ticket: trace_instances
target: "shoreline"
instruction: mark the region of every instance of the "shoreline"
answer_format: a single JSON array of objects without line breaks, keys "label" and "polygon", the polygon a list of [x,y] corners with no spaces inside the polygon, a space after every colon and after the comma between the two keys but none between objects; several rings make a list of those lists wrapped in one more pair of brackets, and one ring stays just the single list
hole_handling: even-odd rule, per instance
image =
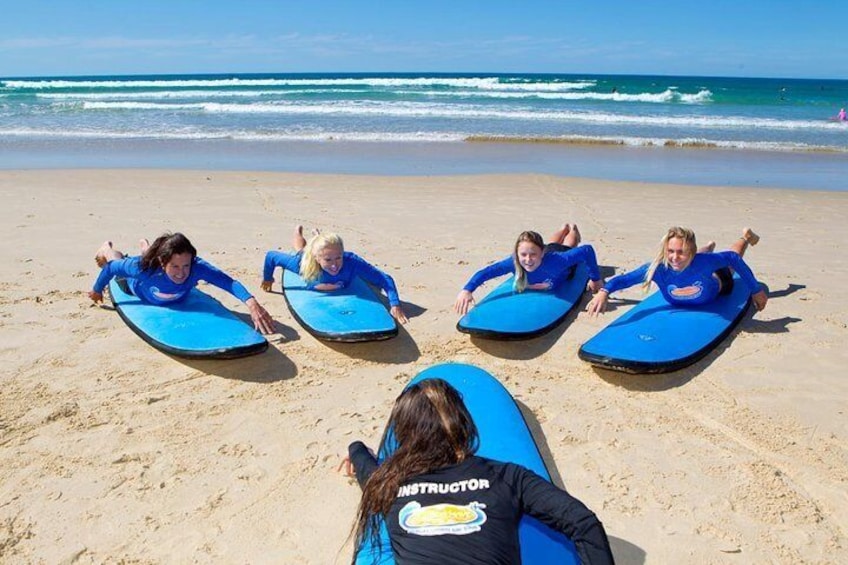
[{"label": "shoreline", "polygon": [[252,171],[317,174],[386,175],[395,176],[505,174],[545,174],[601,180],[671,184],[686,186],[721,186],[840,191],[848,191],[848,155],[836,152],[790,152],[709,148],[642,146],[590,143],[519,143],[511,141],[423,142],[278,141],[156,139],[10,139],[0,140],[0,170],[114,169]]},{"label": "shoreline", "polygon": [[[443,360],[472,363],[497,376],[518,401],[554,478],[598,514],[607,529],[618,563],[845,562],[848,558],[848,421],[844,413],[848,289],[837,283],[848,276],[844,250],[848,193],[834,191],[653,184],[535,174],[494,174],[393,176],[224,171],[205,166],[196,170],[0,170],[4,248],[0,279],[2,362],[7,372],[0,393],[0,556],[16,562],[105,561],[346,563],[351,553],[346,541],[360,490],[334,471],[350,440],[376,445],[395,395],[420,371]],[[636,288],[599,319],[577,311],[550,334],[524,342],[483,341],[455,331],[454,295],[475,270],[508,254],[516,234],[527,228],[548,234],[566,221],[577,223],[603,266],[621,273],[649,259],[667,225],[680,224],[725,248],[747,224],[764,238],[745,258],[772,296],[765,311],[747,315],[735,332],[701,362],[675,373],[641,377],[596,370],[577,359],[578,346],[643,297]],[[188,235],[203,257],[240,279],[276,319],[279,331],[265,354],[224,362],[179,360],[157,352],[137,337],[111,310],[91,306],[84,294],[97,275],[92,254],[105,238],[130,251],[139,239],[178,229]],[[277,287],[269,295],[258,290],[262,259],[267,249],[287,249],[294,224],[339,232],[348,248],[394,276],[410,320],[396,339],[372,344],[334,345],[315,340],[293,320]],[[247,311],[237,300],[204,287],[239,315]],[[474,293],[480,299],[493,284]]]}]

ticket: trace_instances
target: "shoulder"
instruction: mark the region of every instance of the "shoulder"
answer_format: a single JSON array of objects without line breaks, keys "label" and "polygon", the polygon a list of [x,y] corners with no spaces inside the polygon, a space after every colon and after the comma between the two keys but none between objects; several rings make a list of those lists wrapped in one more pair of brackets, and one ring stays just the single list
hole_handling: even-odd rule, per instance
[{"label": "shoulder", "polygon": [[736,251],[729,250],[710,253],[698,253],[692,263],[698,262],[698,264],[712,267],[717,266],[724,266],[738,261],[742,259]]},{"label": "shoulder", "polygon": [[192,262],[192,267],[199,267],[203,269],[212,269],[217,270],[212,264],[196,255]]},{"label": "shoulder", "polygon": [[355,253],[351,251],[346,251],[342,253],[345,260],[349,260],[362,262],[366,262],[362,257]]},{"label": "shoulder", "polygon": [[501,461],[485,457],[475,455],[470,460],[469,465],[479,468],[483,468],[496,475],[511,476],[515,476],[526,470],[524,467],[515,463]]},{"label": "shoulder", "polygon": [[[132,276],[142,273],[141,264],[141,256],[134,256],[132,257],[128,257],[112,261],[107,264],[111,272],[120,272]],[[153,272],[161,270],[161,267],[157,267]]]}]

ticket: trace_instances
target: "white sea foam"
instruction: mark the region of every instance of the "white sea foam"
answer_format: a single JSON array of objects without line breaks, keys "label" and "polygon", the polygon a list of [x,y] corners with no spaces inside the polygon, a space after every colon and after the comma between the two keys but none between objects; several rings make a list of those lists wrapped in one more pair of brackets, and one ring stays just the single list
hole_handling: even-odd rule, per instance
[{"label": "white sea foam", "polygon": [[170,103],[127,101],[85,101],[71,106],[94,111],[123,110],[158,111],[186,111],[225,114],[314,115],[376,116],[404,118],[499,119],[513,120],[567,122],[593,124],[612,124],[638,126],[744,130],[755,128],[778,130],[826,130],[841,126],[837,123],[820,120],[782,120],[771,118],[695,115],[639,115],[598,112],[538,110],[527,108],[490,107],[477,105],[443,104],[416,102],[340,101],[314,103],[281,101],[242,104],[210,102]]},{"label": "white sea foam", "polygon": [[7,80],[3,82],[7,88],[43,90],[56,89],[93,88],[117,89],[134,88],[210,88],[231,87],[318,86],[336,87],[341,86],[366,86],[392,88],[415,86],[420,87],[432,87],[437,86],[459,88],[513,90],[526,90],[530,89],[554,91],[591,88],[595,81],[542,81],[502,82],[496,77],[461,77],[383,78],[377,77],[335,78],[329,79],[303,77],[299,78],[250,79],[242,78],[221,79],[97,80]]},{"label": "white sea foam", "polygon": [[[486,98],[519,99],[570,100],[578,101],[589,100],[625,102],[665,103],[676,102],[695,104],[710,102],[713,94],[708,90],[703,90],[695,94],[687,94],[669,90],[659,93],[626,94],[618,92],[549,92],[528,90],[520,92],[512,92],[504,90],[493,90],[488,92],[472,91],[440,91],[426,92],[428,96],[449,98],[463,97]],[[416,91],[398,91],[399,94],[420,94]]]},{"label": "white sea foam", "polygon": [[[669,90],[659,93],[625,94],[621,93],[577,92],[552,92],[527,88],[520,90],[497,89],[487,90],[455,90],[449,91],[395,90],[396,95],[423,95],[431,97],[465,99],[469,98],[565,100],[581,101],[588,100],[628,102],[662,103],[677,102],[694,104],[710,102],[712,93],[707,90],[694,94],[684,94]],[[50,92],[37,93],[35,97],[50,100],[153,100],[160,99],[164,100],[194,98],[287,98],[312,94],[328,94],[328,90],[314,89],[300,89],[296,90],[219,90],[215,91],[195,90],[165,90],[157,91],[64,93]],[[368,94],[369,90],[352,90],[348,89],[337,93],[346,97],[355,94]]]},{"label": "white sea foam", "polygon": [[322,141],[395,142],[461,142],[468,138],[468,134],[451,132],[353,132],[293,131],[271,132],[239,131],[228,132],[182,131],[152,132],[148,130],[140,131],[88,131],[50,130],[30,128],[14,128],[4,129],[0,128],[0,136],[25,138],[80,139],[118,139],[131,140],[135,139],[164,140],[222,140],[226,139],[240,141]]},{"label": "white sea foam", "polygon": [[620,145],[636,147],[667,147],[701,149],[705,148],[789,152],[813,152],[848,153],[848,147],[785,142],[747,141],[695,138],[672,139],[628,136],[578,136],[572,135],[536,138],[501,136],[478,136],[456,132],[364,132],[295,130],[263,132],[249,131],[217,132],[190,130],[152,132],[148,130],[105,131],[99,130],[67,130],[24,128],[0,128],[0,138],[69,139],[164,140],[208,141],[223,140],[266,142],[285,141],[326,142],[340,141],[359,142],[396,142],[401,143],[412,142],[455,143],[470,139],[492,142],[542,142],[576,144]]},{"label": "white sea foam", "polygon": [[[222,90],[215,91],[197,90],[166,90],[164,91],[112,92],[70,93],[62,93],[48,92],[35,94],[37,98],[49,100],[118,100],[203,98],[242,98],[285,97],[324,92],[320,90]],[[367,91],[344,91],[348,93],[362,93]]]}]

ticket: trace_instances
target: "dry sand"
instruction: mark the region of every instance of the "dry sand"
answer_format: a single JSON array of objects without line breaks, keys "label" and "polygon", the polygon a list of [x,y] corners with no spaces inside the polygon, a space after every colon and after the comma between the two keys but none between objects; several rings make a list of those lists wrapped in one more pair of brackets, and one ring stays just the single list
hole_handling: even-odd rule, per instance
[{"label": "dry sand", "polygon": [[[346,563],[352,550],[345,544],[359,495],[358,487],[335,472],[350,440],[377,441],[394,397],[415,373],[441,360],[474,363],[499,377],[520,402],[556,479],[590,506],[605,523],[618,563],[848,563],[848,383],[846,224],[848,193],[650,185],[529,175],[412,178],[187,171],[0,171],[3,246],[0,276],[0,563]],[[577,313],[550,334],[532,341],[507,343],[472,339],[455,331],[454,296],[474,270],[508,254],[517,233],[528,228],[548,233],[565,221],[576,222],[608,271],[629,269],[648,259],[668,225],[688,225],[723,248],[751,224],[764,238],[745,258],[770,290],[768,309],[746,319],[718,350],[688,369],[660,376],[632,376],[595,370],[577,358],[579,345],[631,306],[624,300],[599,320]],[[276,318],[279,331],[265,354],[235,361],[184,361],[164,355],[143,342],[110,310],[92,305],[85,295],[97,274],[92,255],[104,238],[131,252],[141,236],[151,238],[166,230],[185,231],[206,258],[242,280]],[[351,249],[394,275],[411,319],[396,339],[375,344],[335,345],[315,341],[290,315],[281,294],[258,291],[264,251],[287,246],[296,223],[340,232]],[[245,315],[243,304],[212,289],[228,306]]]}]

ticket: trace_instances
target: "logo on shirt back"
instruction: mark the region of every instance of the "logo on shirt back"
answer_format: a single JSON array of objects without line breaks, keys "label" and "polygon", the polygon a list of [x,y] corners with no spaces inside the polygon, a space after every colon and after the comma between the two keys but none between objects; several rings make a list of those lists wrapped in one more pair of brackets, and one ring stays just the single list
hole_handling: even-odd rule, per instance
[{"label": "logo on shirt back", "polygon": [[406,504],[399,512],[399,524],[408,533],[421,536],[454,535],[464,535],[480,531],[482,524],[486,522],[487,516],[484,511],[487,505],[476,502],[472,502],[466,505],[458,505],[445,503],[422,507],[420,503],[413,501]]}]

